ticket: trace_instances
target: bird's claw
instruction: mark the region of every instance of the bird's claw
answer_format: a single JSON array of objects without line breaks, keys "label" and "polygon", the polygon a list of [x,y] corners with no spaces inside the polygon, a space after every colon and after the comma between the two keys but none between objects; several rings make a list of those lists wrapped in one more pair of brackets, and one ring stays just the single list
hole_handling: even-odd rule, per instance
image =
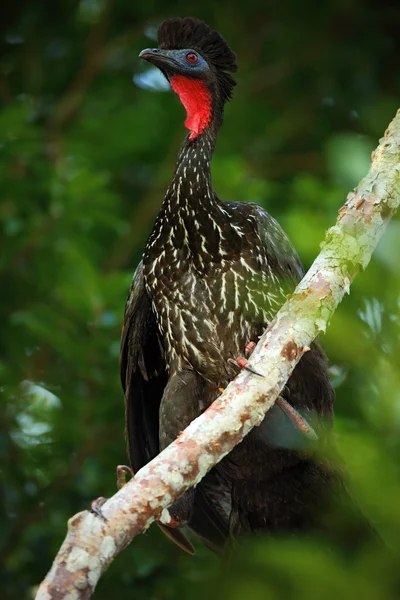
[{"label": "bird's claw", "polygon": [[246,358],[242,357],[239,357],[235,359],[229,359],[229,361],[243,369],[251,373],[260,377],[264,377],[265,376],[254,369],[254,368],[250,366]]},{"label": "bird's claw", "polygon": [[105,521],[107,521],[107,519],[104,515],[101,509],[101,507],[107,500],[107,498],[103,497],[99,497],[91,502],[91,512],[96,515],[100,518]]},{"label": "bird's claw", "polygon": [[123,465],[118,465],[116,469],[117,481],[117,488],[120,489],[126,485],[127,481],[127,474],[131,479],[134,475],[133,471],[129,466]]},{"label": "bird's claw", "polygon": [[[290,404],[286,400],[279,395],[275,402],[299,431],[308,438],[315,441],[318,437],[315,431],[303,416]],[[254,368],[250,366],[246,358],[242,357],[239,357],[235,359],[229,359],[229,361],[243,369],[257,376],[264,377],[261,373],[257,372]],[[251,355],[256,345],[256,342],[250,341],[245,348],[245,356],[247,357]]]},{"label": "bird's claw", "polygon": [[[118,465],[116,469],[117,477],[117,486],[119,490],[127,483],[126,478],[128,474],[132,478],[134,474],[130,467],[123,465]],[[107,519],[104,515],[100,507],[106,502],[107,498],[99,497],[91,502],[91,512],[99,517],[105,521],[107,521]]]},{"label": "bird's claw", "polygon": [[303,416],[290,404],[286,400],[280,396],[278,396],[275,402],[298,430],[308,438],[314,441],[318,439],[316,432]]},{"label": "bird's claw", "polygon": [[256,346],[256,343],[252,341],[251,341],[246,345],[245,350],[245,357],[248,358],[252,353]]}]

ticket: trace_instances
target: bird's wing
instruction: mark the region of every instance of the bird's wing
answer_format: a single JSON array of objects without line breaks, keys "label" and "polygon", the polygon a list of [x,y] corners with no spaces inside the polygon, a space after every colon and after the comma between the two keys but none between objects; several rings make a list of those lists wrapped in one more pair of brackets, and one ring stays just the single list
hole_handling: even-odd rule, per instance
[{"label": "bird's wing", "polygon": [[258,223],[258,232],[267,255],[268,261],[272,269],[282,280],[284,288],[290,288],[288,293],[293,291],[294,288],[304,275],[304,269],[299,257],[294,247],[277,221],[267,212],[261,207],[253,203],[249,203],[248,208],[255,216]]},{"label": "bird's wing", "polygon": [[[126,430],[129,455],[134,474],[159,453],[159,407],[167,379],[162,340],[143,281],[143,266],[141,262],[136,269],[127,300],[121,343],[120,364],[122,385],[125,395]],[[159,524],[164,533],[180,547],[190,553],[195,553],[191,543],[179,529],[173,529]]]},{"label": "bird's wing", "polygon": [[193,513],[189,522],[189,526],[207,547],[217,552],[224,548],[230,536],[229,525],[229,521],[232,509],[232,486],[226,481],[222,480],[215,468],[205,476],[196,488],[195,492]]},{"label": "bird's wing", "polygon": [[125,311],[125,315],[121,341],[120,365],[122,386],[125,393],[126,411],[126,429],[129,454],[133,470],[137,471],[159,453],[158,426],[158,413],[163,392],[167,379],[162,342],[156,321],[152,310],[151,303],[144,286],[142,262],[136,269],[130,289]]},{"label": "bird's wing", "polygon": [[236,202],[224,202],[223,204],[231,213],[233,217],[251,220],[255,223],[256,230],[258,234],[270,267],[272,271],[282,282],[282,291],[288,293],[292,292],[297,284],[302,278],[304,274],[304,270],[299,257],[294,247],[277,221],[266,211],[260,206],[254,203]]},{"label": "bird's wing", "polygon": [[[268,280],[268,285],[276,296],[279,303],[273,306],[276,311],[284,304],[288,295],[292,293],[304,274],[303,266],[295,249],[286,235],[276,220],[260,206],[253,203],[241,203],[227,202],[228,207],[233,215],[253,222],[261,242],[263,252],[274,277]],[[333,392],[328,378],[325,357],[317,341],[312,343],[312,352],[305,354],[297,368],[297,372],[305,372],[303,377],[291,377],[285,389],[284,396],[293,405],[297,404],[296,399],[304,397],[304,380],[316,384],[306,392],[313,400],[314,410],[318,407],[321,413],[329,419],[331,412],[333,400]],[[295,448],[302,447],[305,441],[304,437],[276,404],[270,411],[258,431],[266,443],[273,446],[280,445]],[[306,420],[314,415],[297,405],[297,409]]]}]

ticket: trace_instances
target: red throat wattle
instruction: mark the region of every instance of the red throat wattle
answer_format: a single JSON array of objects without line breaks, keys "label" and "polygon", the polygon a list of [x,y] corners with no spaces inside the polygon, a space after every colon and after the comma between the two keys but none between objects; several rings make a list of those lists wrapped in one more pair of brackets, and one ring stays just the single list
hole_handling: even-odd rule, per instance
[{"label": "red throat wattle", "polygon": [[211,105],[211,95],[205,83],[200,80],[187,77],[181,75],[177,75],[170,78],[170,84],[173,90],[179,97],[187,112],[187,116],[185,123],[186,128],[190,130],[189,139],[193,140],[206,129],[206,127],[210,124],[212,108]]}]

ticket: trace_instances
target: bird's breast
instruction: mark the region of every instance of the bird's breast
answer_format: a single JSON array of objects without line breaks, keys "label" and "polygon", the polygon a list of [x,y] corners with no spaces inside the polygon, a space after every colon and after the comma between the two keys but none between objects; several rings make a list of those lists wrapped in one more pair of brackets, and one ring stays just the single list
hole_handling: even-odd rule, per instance
[{"label": "bird's breast", "polygon": [[160,253],[145,257],[144,263],[146,288],[151,298],[157,321],[164,340],[169,368],[179,369],[188,365],[203,375],[208,380],[222,385],[233,378],[237,371],[229,360],[242,354],[249,341],[256,340],[279,307],[279,301],[269,285],[261,264],[251,257],[236,256],[232,261],[220,257],[216,262],[209,261],[206,268],[198,268],[185,248],[177,249],[165,243]]}]

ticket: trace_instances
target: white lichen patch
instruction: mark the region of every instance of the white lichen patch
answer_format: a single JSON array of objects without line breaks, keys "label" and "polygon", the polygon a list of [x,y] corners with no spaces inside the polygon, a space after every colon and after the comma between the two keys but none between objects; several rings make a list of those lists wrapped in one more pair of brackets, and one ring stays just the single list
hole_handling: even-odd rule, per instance
[{"label": "white lichen patch", "polygon": [[88,552],[78,547],[74,547],[71,551],[68,557],[66,564],[66,569],[72,573],[81,569],[88,567],[89,563],[90,556]]},{"label": "white lichen patch", "polygon": [[109,536],[105,536],[100,547],[100,556],[105,560],[107,560],[114,554],[116,546],[113,537]]},{"label": "white lichen patch", "polygon": [[163,502],[168,506],[173,502],[173,500],[170,494],[166,493],[164,496]]},{"label": "white lichen patch", "polygon": [[350,292],[350,284],[351,282],[349,278],[348,277],[344,277],[343,285],[343,289],[345,294],[349,294]]},{"label": "white lichen patch", "polygon": [[318,330],[324,333],[326,332],[326,327],[327,325],[325,320],[323,319],[316,319],[315,323]]},{"label": "white lichen patch", "polygon": [[83,590],[85,589],[87,585],[87,581],[86,577],[84,573],[80,573],[76,579],[75,580],[75,587],[79,590]]},{"label": "white lichen patch", "polygon": [[204,454],[199,457],[198,461],[198,465],[199,473],[200,473],[204,476],[205,473],[213,466],[214,462],[213,456],[212,456],[208,454]]},{"label": "white lichen patch", "polygon": [[183,476],[180,472],[174,471],[168,471],[167,474],[167,480],[169,485],[174,488],[181,488],[184,482],[184,480]]},{"label": "white lichen patch", "polygon": [[39,590],[39,591],[36,597],[36,600],[52,600],[52,597],[47,590]]},{"label": "white lichen patch", "polygon": [[63,600],[79,600],[80,596],[80,594],[78,590],[73,590],[67,594],[64,598]]},{"label": "white lichen patch", "polygon": [[171,516],[168,510],[169,509],[164,508],[162,512],[161,511],[160,519],[159,519],[161,523],[168,524],[171,520]]},{"label": "white lichen patch", "polygon": [[180,464],[182,473],[186,473],[190,471],[192,467],[191,466],[190,462],[186,459],[184,458],[181,462]]},{"label": "white lichen patch", "polygon": [[91,556],[88,562],[89,571],[88,574],[88,578],[89,584],[93,587],[95,587],[101,575],[101,562],[99,556]]}]

